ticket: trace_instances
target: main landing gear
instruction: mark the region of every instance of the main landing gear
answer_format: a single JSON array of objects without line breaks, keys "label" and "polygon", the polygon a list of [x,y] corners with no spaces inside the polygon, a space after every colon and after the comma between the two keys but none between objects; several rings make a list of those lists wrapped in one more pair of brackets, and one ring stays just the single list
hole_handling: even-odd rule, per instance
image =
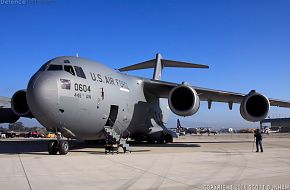
[{"label": "main landing gear", "polygon": [[147,137],[147,143],[152,144],[163,144],[172,143],[173,141],[173,137],[169,134],[162,134],[158,139],[150,138],[152,137]]},{"label": "main landing gear", "polygon": [[57,140],[53,140],[49,141],[48,148],[48,153],[51,155],[55,155],[59,152],[60,155],[66,155],[68,153],[69,149],[69,144],[67,140],[62,140],[61,138],[61,134],[59,133],[57,133]]}]

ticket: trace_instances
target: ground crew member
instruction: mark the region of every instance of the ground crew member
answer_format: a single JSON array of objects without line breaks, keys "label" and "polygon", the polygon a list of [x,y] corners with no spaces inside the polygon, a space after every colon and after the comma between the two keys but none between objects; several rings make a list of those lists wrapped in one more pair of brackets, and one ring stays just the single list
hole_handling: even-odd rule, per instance
[{"label": "ground crew member", "polygon": [[254,136],[256,139],[256,150],[257,148],[256,152],[259,152],[259,145],[262,153],[263,152],[262,141],[262,136],[259,129],[256,129],[254,132]]}]

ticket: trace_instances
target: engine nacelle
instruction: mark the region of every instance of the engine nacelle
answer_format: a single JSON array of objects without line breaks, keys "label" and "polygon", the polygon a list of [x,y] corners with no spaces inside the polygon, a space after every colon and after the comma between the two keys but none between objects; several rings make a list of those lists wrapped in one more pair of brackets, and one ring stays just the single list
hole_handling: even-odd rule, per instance
[{"label": "engine nacelle", "polygon": [[243,118],[248,121],[255,122],[260,121],[266,118],[268,114],[270,108],[270,104],[269,99],[265,96],[254,91],[251,91],[243,100],[241,103],[240,108],[240,112]]},{"label": "engine nacelle", "polygon": [[11,108],[1,108],[0,111],[0,123],[13,123],[17,121],[20,117],[16,115],[15,114],[12,110]]},{"label": "engine nacelle", "polygon": [[168,103],[171,110],[171,111],[177,115],[182,116],[190,116],[196,113],[198,110],[200,106],[200,100],[198,95],[194,88],[191,87],[183,84],[172,89],[170,93],[169,94]]},{"label": "engine nacelle", "polygon": [[33,118],[33,117],[30,111],[29,107],[27,103],[26,95],[26,91],[24,90],[19,90],[12,96],[11,103],[11,107],[15,115],[19,116],[20,117],[24,117]]}]

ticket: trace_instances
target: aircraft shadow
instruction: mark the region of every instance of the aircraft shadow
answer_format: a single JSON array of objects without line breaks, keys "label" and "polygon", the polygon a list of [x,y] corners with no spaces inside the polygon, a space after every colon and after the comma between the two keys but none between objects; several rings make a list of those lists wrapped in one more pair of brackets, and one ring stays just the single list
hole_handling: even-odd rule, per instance
[{"label": "aircraft shadow", "polygon": [[173,142],[177,144],[180,143],[182,144],[186,143],[190,143],[205,144],[223,144],[238,143],[249,143],[254,141],[245,140],[247,141],[243,140],[244,141],[232,141],[228,140],[230,141],[195,141],[179,142]]},{"label": "aircraft shadow", "polygon": [[[22,140],[15,139],[11,140],[0,140],[0,154],[23,154],[44,155],[48,155],[47,150],[48,142],[50,142],[46,139],[28,139]],[[90,142],[86,142],[74,140],[71,141],[70,142],[70,151],[73,152],[85,153],[94,154],[105,154],[103,149],[101,151],[99,150],[93,151],[95,150],[86,150],[86,148],[105,148],[103,143]],[[147,152],[152,151],[147,149],[141,150],[134,150],[134,147],[148,147],[146,148],[153,147],[200,147],[199,142],[195,144],[196,143],[185,144],[187,143],[178,143],[178,142],[166,144],[150,144],[131,141],[129,141],[130,146],[133,148],[133,152]]]},{"label": "aircraft shadow", "polygon": [[48,141],[40,140],[17,140],[13,139],[13,141],[0,141],[0,154],[19,154],[23,153],[28,154],[35,154],[33,153],[41,154],[41,152],[47,152]]},{"label": "aircraft shadow", "polygon": [[180,142],[176,143],[177,142],[166,144],[151,144],[140,142],[129,141],[128,143],[133,147],[200,147],[200,145],[196,143],[194,144],[192,143],[188,144],[183,142],[179,143]]},{"label": "aircraft shadow", "polygon": [[[0,154],[25,154],[44,155],[48,155],[47,150],[48,140],[39,139],[35,139],[19,140],[13,139],[12,141],[8,140],[0,141]],[[193,141],[181,142],[177,142],[166,144],[148,144],[144,142],[129,141],[129,143],[133,149],[132,153],[133,152],[146,152],[151,151],[147,149],[143,150],[134,150],[134,147],[148,147],[146,148],[155,147],[201,147],[201,144],[207,144],[240,143],[252,143],[252,141],[215,141],[211,142],[203,141]],[[105,144],[94,142],[87,142],[72,140],[74,141],[70,141],[70,151],[74,152],[94,154],[104,154],[104,150],[98,151],[90,150],[86,150],[86,148],[103,148]]]},{"label": "aircraft shadow", "polygon": [[[49,140],[47,139],[11,139],[7,140],[0,140],[0,154],[27,154],[44,155],[48,155],[47,151],[48,145]],[[95,143],[89,143],[81,141],[74,140],[70,140],[72,141],[69,141],[70,147],[70,151],[75,152],[94,152],[92,151],[81,150],[81,149],[90,148],[103,148],[105,144]],[[104,151],[94,151],[96,152],[104,154]]]}]

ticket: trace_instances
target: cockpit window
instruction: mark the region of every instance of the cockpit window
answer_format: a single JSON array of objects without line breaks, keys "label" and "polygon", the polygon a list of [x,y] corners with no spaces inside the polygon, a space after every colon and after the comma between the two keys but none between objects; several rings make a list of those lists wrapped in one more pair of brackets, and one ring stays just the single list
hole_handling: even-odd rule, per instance
[{"label": "cockpit window", "polygon": [[46,70],[51,71],[56,71],[63,70],[62,65],[49,65],[48,69]]},{"label": "cockpit window", "polygon": [[45,65],[42,65],[40,69],[37,71],[45,71],[45,70],[47,66],[47,64],[43,64]]},{"label": "cockpit window", "polygon": [[64,65],[64,70],[68,72],[73,75],[75,75],[75,73],[73,67],[69,65]]},{"label": "cockpit window", "polygon": [[77,76],[82,78],[86,79],[85,73],[84,73],[82,68],[77,66],[74,66],[76,73]]}]

